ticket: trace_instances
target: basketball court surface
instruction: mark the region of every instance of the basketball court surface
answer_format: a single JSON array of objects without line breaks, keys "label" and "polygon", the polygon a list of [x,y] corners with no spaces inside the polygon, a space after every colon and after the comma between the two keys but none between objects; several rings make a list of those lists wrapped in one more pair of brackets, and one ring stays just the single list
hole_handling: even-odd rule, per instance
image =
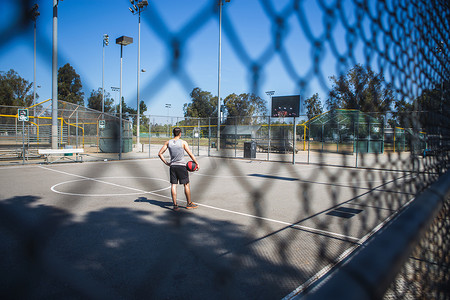
[{"label": "basketball court surface", "polygon": [[[362,169],[287,163],[199,157],[200,171],[190,173],[192,200],[200,206],[194,210],[187,210],[182,186],[178,186],[178,203],[182,209],[176,212],[172,210],[168,167],[157,159],[0,167],[0,206],[11,218],[7,227],[1,227],[0,236],[3,241],[0,253],[11,258],[2,264],[6,286],[16,283],[25,276],[33,277],[25,287],[24,296],[32,298],[64,298],[73,295],[107,298],[198,299],[215,298],[278,299],[292,297],[360,245],[375,232],[401,208],[413,196],[397,197],[402,185],[411,179],[409,173],[386,170]],[[31,234],[38,250],[34,275],[28,275],[29,263],[24,257],[29,243],[24,241]]]}]

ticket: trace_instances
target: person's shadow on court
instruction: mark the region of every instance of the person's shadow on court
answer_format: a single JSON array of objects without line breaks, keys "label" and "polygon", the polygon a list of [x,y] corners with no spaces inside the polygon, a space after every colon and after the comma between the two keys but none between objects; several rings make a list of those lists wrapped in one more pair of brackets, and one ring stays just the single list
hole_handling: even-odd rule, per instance
[{"label": "person's shadow on court", "polygon": [[150,204],[158,206],[162,208],[169,209],[171,210],[173,205],[172,201],[161,201],[150,199],[149,199],[146,197],[140,197],[137,199],[133,201],[136,202],[146,202]]}]

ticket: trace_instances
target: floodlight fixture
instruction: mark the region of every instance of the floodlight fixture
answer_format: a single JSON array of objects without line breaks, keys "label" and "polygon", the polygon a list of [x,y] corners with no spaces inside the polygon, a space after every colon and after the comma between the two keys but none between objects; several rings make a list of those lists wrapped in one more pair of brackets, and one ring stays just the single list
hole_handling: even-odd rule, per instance
[{"label": "floodlight fixture", "polygon": [[38,10],[39,6],[38,4],[34,4],[29,13],[30,17],[31,17],[32,21],[36,22],[37,18],[40,14],[40,12]]},{"label": "floodlight fixture", "polygon": [[104,46],[108,46],[109,44],[109,36],[108,34],[104,34],[103,37],[103,42]]},{"label": "floodlight fixture", "polygon": [[124,46],[128,45],[133,43],[133,39],[132,37],[122,36],[116,39],[116,44],[118,44]]},{"label": "floodlight fixture", "polygon": [[143,7],[148,6],[148,2],[147,0],[143,0],[139,2],[138,1],[137,5],[140,9],[145,8]]},{"label": "floodlight fixture", "polygon": [[130,12],[131,12],[134,14],[139,14],[146,9],[148,5],[149,5],[148,0],[130,0],[131,6],[132,7],[129,7]]}]

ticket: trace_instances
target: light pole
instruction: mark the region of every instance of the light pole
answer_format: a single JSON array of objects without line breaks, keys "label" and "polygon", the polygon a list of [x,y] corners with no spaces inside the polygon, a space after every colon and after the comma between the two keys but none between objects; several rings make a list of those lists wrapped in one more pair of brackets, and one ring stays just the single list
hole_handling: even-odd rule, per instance
[{"label": "light pole", "polygon": [[148,1],[146,0],[130,0],[131,6],[129,9],[133,14],[138,14],[138,49],[137,76],[137,139],[136,143],[139,148],[140,140],[140,87],[139,89],[140,81],[140,26],[141,22],[140,21],[141,17],[140,16],[141,12],[145,10],[146,9],[148,5]]},{"label": "light pole", "polygon": [[120,58],[120,100],[119,98],[120,104],[120,110],[119,115],[120,113],[119,120],[119,160],[121,159],[122,149],[122,71],[123,51],[123,46],[125,46],[133,43],[133,37],[122,36],[116,39],[116,44],[120,44],[121,45]]},{"label": "light pole", "polygon": [[52,43],[52,111],[51,140],[51,149],[58,149],[58,97],[57,74],[57,31],[58,23],[57,18],[58,14],[57,12],[58,8],[59,0],[53,0],[53,20]]},{"label": "light pole", "polygon": [[104,62],[105,50],[105,46],[108,46],[109,44],[109,38],[108,34],[104,34],[103,37],[103,45],[102,62],[102,113],[104,113]]},{"label": "light pole", "polygon": [[[218,120],[217,125],[217,150],[220,150],[220,129],[221,105],[220,92],[221,70],[221,43],[222,21],[222,12],[223,0],[218,0],[219,8],[219,40],[218,61],[218,95],[217,112],[217,116]],[[225,2],[230,2],[230,0],[225,0]]]},{"label": "light pole", "polygon": [[[34,23],[34,53],[33,78],[33,107],[36,103],[36,24],[37,18],[40,14],[37,10],[39,7],[39,5],[35,3],[31,10],[30,14],[31,18]],[[34,111],[33,115],[35,118],[36,114],[36,109],[34,106],[33,112]]]},{"label": "light pole", "polygon": [[165,108],[166,106],[168,113],[167,111],[168,121],[168,136],[170,139],[170,121],[169,123],[170,112],[171,104],[165,104]]},{"label": "light pole", "polygon": [[168,118],[170,116],[170,112],[171,104],[165,104],[165,106],[168,110]]},{"label": "light pole", "polygon": [[269,162],[270,158],[270,153],[271,135],[271,124],[272,106],[272,97],[275,93],[275,91],[268,91],[264,92],[270,97],[269,112],[270,110],[268,121],[268,144],[267,159]]},{"label": "light pole", "polygon": [[168,117],[168,123],[169,121],[170,112],[171,104],[165,104],[165,108],[169,109],[168,110],[168,115],[167,113]]},{"label": "light pole", "polygon": [[275,93],[275,91],[267,91],[265,92],[270,98],[269,109],[271,112],[272,97]]},{"label": "light pole", "polygon": [[[119,92],[120,90],[120,88],[118,87],[111,87],[111,89],[113,92]],[[113,103],[114,107],[114,115],[116,115],[117,111],[115,103],[115,99],[114,101],[114,105]],[[116,94],[117,97],[117,93]]]}]

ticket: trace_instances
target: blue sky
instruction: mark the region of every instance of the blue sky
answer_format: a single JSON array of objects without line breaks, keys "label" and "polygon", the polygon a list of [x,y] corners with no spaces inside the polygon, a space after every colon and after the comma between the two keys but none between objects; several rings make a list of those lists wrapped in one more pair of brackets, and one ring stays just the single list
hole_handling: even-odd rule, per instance
[{"label": "blue sky", "polygon": [[[330,83],[328,77],[344,70],[337,67],[335,55],[327,42],[318,56],[320,63],[320,76],[313,72],[314,60],[309,34],[309,30],[314,38],[319,39],[324,35],[324,22],[333,22],[332,43],[340,55],[346,55],[347,46],[343,24],[339,21],[329,21],[316,1],[302,1],[303,19],[308,28],[301,26],[298,15],[290,13],[291,0],[262,1],[254,0],[231,0],[223,8],[221,99],[232,93],[243,93],[256,92],[260,97],[269,100],[264,91],[275,90],[277,96],[299,94],[304,98],[317,92],[324,103]],[[183,104],[190,101],[189,94],[196,86],[217,96],[218,40],[218,16],[212,12],[212,5],[217,0],[149,0],[149,8],[141,14],[141,68],[147,71],[140,76],[140,97],[147,105],[149,115],[183,116]],[[134,37],[134,43],[124,48],[123,71],[123,95],[128,106],[137,107],[137,57],[138,15],[132,15],[128,9],[130,0],[65,0],[60,2],[58,9],[58,68],[69,62],[80,75],[86,100],[94,89],[102,86],[102,34],[110,35],[110,45],[105,48],[105,88],[115,99],[117,94],[111,91],[111,86],[119,86],[120,46],[115,44],[115,39],[123,35]],[[37,23],[37,83],[40,100],[51,98],[52,1],[38,1],[40,14]],[[14,70],[29,81],[33,82],[33,29],[31,24],[23,30],[16,30],[14,34],[0,44],[0,71]],[[18,18],[19,0],[1,0],[0,5],[0,30],[4,33]],[[275,26],[271,16],[282,15],[288,10],[287,25],[283,41],[283,50],[289,60],[284,62],[281,54],[273,51]],[[171,74],[172,52],[172,40],[181,42],[180,72]],[[262,67],[257,89],[253,90],[251,66],[255,61]],[[361,43],[356,40],[353,57],[360,57]],[[306,83],[305,90],[300,90],[298,83],[299,77]],[[351,25],[355,18],[349,13],[346,18]],[[172,104],[169,112],[164,105],[168,103]],[[347,68],[352,66],[353,62],[349,61]]]}]

